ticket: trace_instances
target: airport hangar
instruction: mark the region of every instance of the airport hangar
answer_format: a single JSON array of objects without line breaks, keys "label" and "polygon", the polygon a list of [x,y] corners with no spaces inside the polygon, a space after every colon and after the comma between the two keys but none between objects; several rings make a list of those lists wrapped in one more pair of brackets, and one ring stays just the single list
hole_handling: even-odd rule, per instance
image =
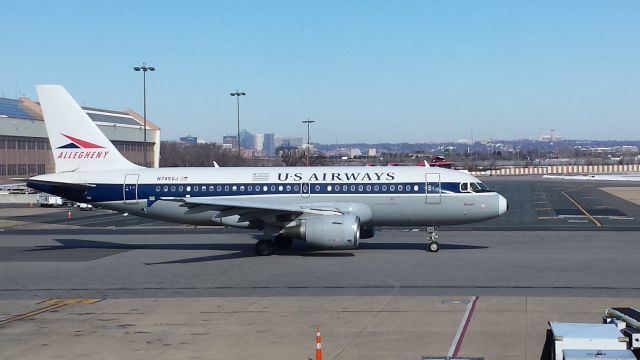
[{"label": "airport hangar", "polygon": [[[22,97],[18,99],[0,98],[0,184],[5,184],[13,182],[17,179],[21,179],[41,174],[55,172],[55,166],[51,149],[43,119],[41,107],[38,103],[26,97]],[[134,163],[151,167],[159,167],[160,135],[160,128],[147,119],[147,164],[143,164],[144,160],[143,148],[144,142],[144,118],[133,110],[119,111],[82,107],[89,116],[125,157]]]}]

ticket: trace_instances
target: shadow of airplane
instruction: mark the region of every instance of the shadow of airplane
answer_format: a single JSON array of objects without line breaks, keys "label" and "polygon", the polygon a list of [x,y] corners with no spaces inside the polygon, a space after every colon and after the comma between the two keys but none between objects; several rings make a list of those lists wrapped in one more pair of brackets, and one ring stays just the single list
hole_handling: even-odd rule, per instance
[{"label": "shadow of airplane", "polygon": [[[75,249],[118,250],[126,251],[139,250],[183,250],[224,251],[228,253],[151,263],[144,263],[148,265],[173,264],[183,264],[255,257],[254,245],[245,243],[150,243],[128,244],[114,242],[77,239],[53,239],[59,244],[55,245],[42,245],[24,251],[55,251]],[[276,256],[290,256],[332,258],[355,257],[355,253],[346,251],[315,249],[308,247],[301,241],[295,241],[290,249],[277,251]],[[389,243],[366,243],[360,242],[359,249],[367,250],[425,250],[425,243],[420,243],[393,242]],[[485,246],[479,246],[448,244],[441,244],[441,250],[472,250],[489,248]],[[257,234],[254,238],[261,238]]]}]

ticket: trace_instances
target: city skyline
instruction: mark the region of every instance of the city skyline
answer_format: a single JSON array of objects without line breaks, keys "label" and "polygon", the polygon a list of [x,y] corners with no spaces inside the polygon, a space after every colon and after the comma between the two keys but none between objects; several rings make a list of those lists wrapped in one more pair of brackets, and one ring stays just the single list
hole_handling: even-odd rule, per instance
[{"label": "city skyline", "polygon": [[300,122],[308,118],[316,121],[311,127],[312,142],[329,143],[358,142],[427,142],[463,139],[505,139],[534,138],[554,128],[566,138],[626,140],[639,139],[640,48],[640,3],[629,1],[614,2],[580,1],[521,3],[489,1],[433,2],[409,1],[401,4],[379,1],[355,1],[193,2],[182,4],[161,1],[132,3],[121,1],[98,3],[37,1],[4,4],[5,54],[1,74],[0,97],[35,96],[34,85],[51,82],[64,85],[82,105],[121,110],[131,108],[142,114],[142,76],[131,69],[143,62],[157,69],[147,75],[147,117],[162,128],[162,139],[177,139],[185,134],[204,134],[212,140],[236,132],[236,100],[228,94],[239,89],[247,94],[240,99],[240,127],[306,138],[306,127]]}]

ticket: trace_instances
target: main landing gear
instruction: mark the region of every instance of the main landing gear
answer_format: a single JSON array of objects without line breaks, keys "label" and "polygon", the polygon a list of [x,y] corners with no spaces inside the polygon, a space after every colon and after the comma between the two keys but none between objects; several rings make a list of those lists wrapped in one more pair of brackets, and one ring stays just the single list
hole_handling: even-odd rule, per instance
[{"label": "main landing gear", "polygon": [[276,234],[273,238],[273,240],[269,239],[263,239],[258,241],[255,246],[256,255],[261,256],[269,256],[274,254],[277,249],[282,250],[290,248],[294,239],[289,238],[285,238],[282,234]]},{"label": "main landing gear", "polygon": [[430,252],[438,252],[440,247],[440,244],[435,240],[438,238],[437,231],[437,227],[435,226],[427,226],[426,230],[427,232],[427,251]]}]

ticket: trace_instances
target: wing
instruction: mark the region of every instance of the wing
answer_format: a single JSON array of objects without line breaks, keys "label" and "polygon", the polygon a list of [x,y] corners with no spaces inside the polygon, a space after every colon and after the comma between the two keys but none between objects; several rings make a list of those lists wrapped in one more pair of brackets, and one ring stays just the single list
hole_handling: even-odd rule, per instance
[{"label": "wing", "polygon": [[221,218],[231,216],[239,216],[237,222],[241,222],[259,220],[266,223],[280,226],[282,221],[278,219],[283,215],[286,215],[287,223],[303,215],[331,215],[342,214],[343,212],[334,207],[324,205],[304,204],[285,204],[274,202],[266,202],[226,199],[196,198],[175,197],[161,197],[159,201],[170,201],[182,203],[182,206],[196,210],[208,210],[219,211],[215,218]]}]

